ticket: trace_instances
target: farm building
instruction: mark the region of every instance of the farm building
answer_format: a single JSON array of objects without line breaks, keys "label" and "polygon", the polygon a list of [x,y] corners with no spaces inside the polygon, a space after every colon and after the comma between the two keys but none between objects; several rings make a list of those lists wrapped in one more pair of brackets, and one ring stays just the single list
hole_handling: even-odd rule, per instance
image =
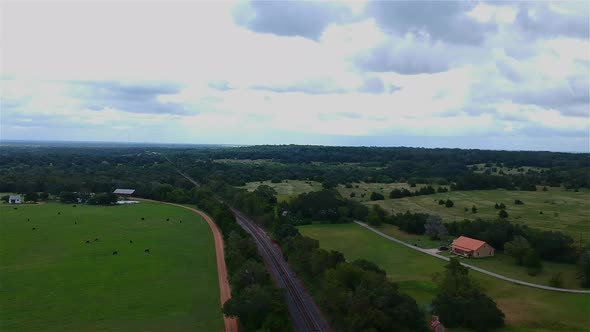
[{"label": "farm building", "polygon": [[135,191],[134,189],[115,189],[113,193],[120,197],[129,197],[133,195]]},{"label": "farm building", "polygon": [[9,198],[8,203],[11,204],[20,204],[21,202],[21,196],[19,195],[10,195]]},{"label": "farm building", "polygon": [[473,257],[478,258],[494,256],[495,249],[484,241],[482,241],[463,236],[461,236],[452,242],[451,251],[453,254],[469,258]]}]

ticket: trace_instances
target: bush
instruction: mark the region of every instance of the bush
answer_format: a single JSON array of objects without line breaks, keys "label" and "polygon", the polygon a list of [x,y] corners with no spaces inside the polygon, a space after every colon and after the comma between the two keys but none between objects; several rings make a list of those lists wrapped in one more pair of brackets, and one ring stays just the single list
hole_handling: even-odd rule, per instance
[{"label": "bush", "polygon": [[380,200],[384,200],[384,195],[381,194],[376,192],[372,192],[370,196],[370,200],[375,201]]},{"label": "bush", "polygon": [[508,217],[508,212],[507,214],[506,210],[500,210],[499,213],[499,217],[503,219],[509,218]]},{"label": "bush", "polygon": [[535,252],[531,250],[525,255],[524,260],[523,262],[525,267],[527,268],[527,272],[530,276],[534,276],[542,272],[543,268],[542,263],[538,254]]},{"label": "bush", "polygon": [[519,199],[515,199],[514,204],[517,205],[524,205],[524,202]]},{"label": "bush", "polygon": [[447,199],[445,203],[445,207],[450,208],[454,206],[454,202],[452,200],[448,199]]},{"label": "bush", "polygon": [[563,280],[562,273],[560,272],[559,272],[552,274],[552,275],[549,281],[549,286],[559,288],[563,288]]}]

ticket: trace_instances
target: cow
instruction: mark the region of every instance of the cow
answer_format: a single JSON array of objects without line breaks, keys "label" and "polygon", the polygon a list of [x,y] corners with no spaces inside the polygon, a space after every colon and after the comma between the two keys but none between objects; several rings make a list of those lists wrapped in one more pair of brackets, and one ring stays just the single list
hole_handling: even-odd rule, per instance
[{"label": "cow", "polygon": [[128,242],[131,244],[134,242],[131,240]]},{"label": "cow", "polygon": [[112,255],[118,255],[118,251],[113,251]]},{"label": "cow", "polygon": [[148,248],[147,247],[144,251],[144,253],[150,253],[150,249]]},{"label": "cow", "polygon": [[90,243],[90,240],[86,240],[85,243],[88,244]]}]

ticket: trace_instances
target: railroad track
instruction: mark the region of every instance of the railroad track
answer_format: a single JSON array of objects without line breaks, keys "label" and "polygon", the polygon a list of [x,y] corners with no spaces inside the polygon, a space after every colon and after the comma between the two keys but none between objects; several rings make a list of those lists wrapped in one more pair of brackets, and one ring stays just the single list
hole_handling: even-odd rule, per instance
[{"label": "railroad track", "polygon": [[252,235],[263,257],[267,257],[267,263],[272,270],[276,272],[274,275],[280,285],[284,286],[293,302],[296,313],[291,313],[292,316],[298,315],[301,318],[294,317],[294,322],[298,331],[328,331],[329,328],[321,316],[314,304],[309,303],[309,295],[303,293],[302,289],[296,282],[290,271],[286,266],[286,264],[279,255],[265,233],[255,225],[241,212],[232,208],[232,212],[234,213],[239,224],[248,232]]}]

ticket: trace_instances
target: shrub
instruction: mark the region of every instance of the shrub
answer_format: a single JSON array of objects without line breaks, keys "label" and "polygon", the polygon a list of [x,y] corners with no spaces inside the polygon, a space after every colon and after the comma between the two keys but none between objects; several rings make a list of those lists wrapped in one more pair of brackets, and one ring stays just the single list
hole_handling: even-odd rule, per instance
[{"label": "shrub", "polygon": [[454,206],[454,202],[452,200],[448,199],[447,199],[445,203],[445,207],[450,208]]},{"label": "shrub", "polygon": [[563,288],[563,279],[561,271],[553,274],[549,280],[549,286],[559,288]]},{"label": "shrub", "polygon": [[384,195],[381,194],[376,192],[372,192],[370,196],[370,199],[373,201],[380,200],[384,200]]}]

